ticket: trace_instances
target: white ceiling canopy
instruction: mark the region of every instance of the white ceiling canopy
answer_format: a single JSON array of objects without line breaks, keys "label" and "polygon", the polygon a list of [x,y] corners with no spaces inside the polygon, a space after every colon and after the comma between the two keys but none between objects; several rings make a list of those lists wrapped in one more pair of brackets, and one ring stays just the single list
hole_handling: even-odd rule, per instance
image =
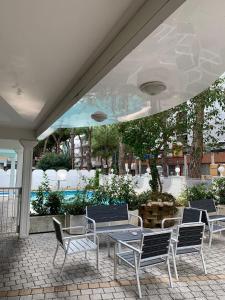
[{"label": "white ceiling canopy", "polygon": [[[107,116],[100,124],[110,124],[134,119],[157,113],[177,105],[193,97],[212,84],[225,70],[225,40],[221,34],[225,31],[225,0],[188,0],[183,4],[115,67],[70,109],[51,126],[40,138],[60,127],[78,127],[99,125],[100,123],[90,116],[100,111]],[[151,96],[144,93],[139,89],[140,85],[150,81],[161,81],[167,88],[157,95]]]},{"label": "white ceiling canopy", "polygon": [[29,129],[35,131],[55,108],[62,97],[71,86],[93,63],[110,40],[113,39],[144,2],[144,0],[65,0],[0,0],[0,43],[1,47],[0,54],[0,128],[12,128]]}]

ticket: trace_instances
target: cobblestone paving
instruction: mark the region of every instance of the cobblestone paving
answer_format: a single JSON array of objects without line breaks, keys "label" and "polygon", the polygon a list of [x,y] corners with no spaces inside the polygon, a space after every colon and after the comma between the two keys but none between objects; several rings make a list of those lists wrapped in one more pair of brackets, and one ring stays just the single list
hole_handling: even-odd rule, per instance
[{"label": "cobblestone paving", "polygon": [[[95,267],[95,253],[88,254],[88,261],[85,259],[84,254],[69,257],[62,276],[59,275],[59,268],[52,266],[52,259],[56,245],[55,236],[51,233],[44,234],[32,235],[27,240],[19,240],[15,238],[10,238],[0,239],[0,299],[19,300],[42,299],[75,299],[79,300],[110,299],[138,299],[134,272],[123,265],[119,266],[119,281],[113,281],[113,260],[107,257],[106,249],[101,246],[100,253],[100,269],[98,272]],[[219,237],[215,235],[212,248],[209,250],[206,239],[204,250],[208,275],[204,275],[199,257],[196,255],[187,255],[177,260],[177,264],[179,275],[179,281],[174,281],[174,288],[168,288],[168,280],[166,267],[162,265],[152,268],[147,268],[141,272],[143,299],[159,300],[182,299],[225,299],[225,240],[224,236]],[[60,251],[57,260],[58,267],[62,263],[63,255]]]}]

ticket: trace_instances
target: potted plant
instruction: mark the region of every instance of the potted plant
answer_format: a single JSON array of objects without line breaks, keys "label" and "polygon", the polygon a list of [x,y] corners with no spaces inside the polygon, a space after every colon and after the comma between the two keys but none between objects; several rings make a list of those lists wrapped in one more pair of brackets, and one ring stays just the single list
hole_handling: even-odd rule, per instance
[{"label": "potted plant", "polygon": [[[85,191],[78,193],[75,197],[71,198],[70,198],[68,202],[63,204],[63,210],[65,214],[65,225],[66,227],[85,226],[86,224],[86,220],[84,216],[86,207],[88,204],[87,193]],[[80,234],[84,233],[84,229],[71,229],[67,231],[70,234]]]},{"label": "potted plant", "polygon": [[44,179],[38,189],[36,193],[36,199],[32,201],[32,211],[30,217],[30,233],[37,233],[54,231],[53,223],[52,221],[52,217],[56,217],[64,226],[65,221],[65,217],[63,213],[62,204],[64,200],[64,197],[62,192],[51,191],[49,185],[47,177],[45,175]]},{"label": "potted plant", "polygon": [[[177,209],[175,203],[175,199],[172,195],[168,193],[164,193],[148,191],[139,195],[140,200],[139,201],[140,205],[139,210],[139,214],[142,218],[143,219],[144,227],[151,227],[149,228],[161,227],[162,221],[165,218],[170,218],[174,217],[177,211]],[[172,226],[174,224],[168,222],[167,224],[168,226]]]}]

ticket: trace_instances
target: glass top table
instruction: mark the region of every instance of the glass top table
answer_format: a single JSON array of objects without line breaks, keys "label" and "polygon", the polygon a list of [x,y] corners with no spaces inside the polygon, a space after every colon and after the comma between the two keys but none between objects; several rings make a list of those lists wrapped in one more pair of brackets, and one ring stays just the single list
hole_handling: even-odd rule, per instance
[{"label": "glass top table", "polygon": [[143,228],[143,230],[127,231],[120,232],[116,232],[108,234],[108,235],[113,241],[117,243],[118,241],[129,242],[136,242],[141,240],[142,234],[143,233],[150,233],[154,231],[146,228]]}]

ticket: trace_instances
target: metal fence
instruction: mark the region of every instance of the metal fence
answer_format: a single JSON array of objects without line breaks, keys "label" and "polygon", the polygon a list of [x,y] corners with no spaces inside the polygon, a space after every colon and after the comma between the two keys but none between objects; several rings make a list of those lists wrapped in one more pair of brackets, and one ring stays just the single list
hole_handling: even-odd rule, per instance
[{"label": "metal fence", "polygon": [[17,233],[18,233],[19,229],[20,212],[21,194],[22,189],[20,188],[6,188],[8,187],[1,188],[0,186],[0,235],[4,234]]}]

